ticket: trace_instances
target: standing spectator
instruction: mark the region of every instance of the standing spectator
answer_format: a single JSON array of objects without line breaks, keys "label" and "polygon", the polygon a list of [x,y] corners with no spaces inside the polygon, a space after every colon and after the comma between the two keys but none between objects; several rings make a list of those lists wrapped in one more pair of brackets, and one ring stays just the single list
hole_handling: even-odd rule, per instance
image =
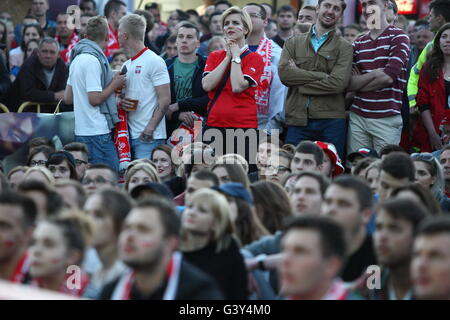
[{"label": "standing spectator", "polygon": [[447,197],[450,197],[450,146],[445,146],[442,150],[442,152],[439,158],[439,160],[442,166],[444,173],[445,187],[444,192]]},{"label": "standing spectator", "polygon": [[6,63],[4,58],[3,55],[0,55],[0,102],[4,101],[6,99],[6,95],[10,87],[11,83]]},{"label": "standing spectator", "polygon": [[214,3],[214,9],[216,12],[220,12],[221,14],[231,7],[232,5],[229,1],[223,0],[219,0]]},{"label": "standing spectator", "polygon": [[111,58],[113,53],[120,48],[118,36],[118,32],[119,22],[120,19],[127,14],[127,7],[124,1],[118,0],[109,0],[104,9],[104,14],[108,21],[108,41],[105,49],[104,50],[106,56],[109,60]]},{"label": "standing spectator", "polygon": [[47,12],[49,9],[49,5],[48,0],[32,0],[30,14],[38,19],[39,24],[45,34],[45,36],[52,37],[55,35],[55,29],[57,25],[55,21],[51,20],[47,17]]},{"label": "standing spectator", "polygon": [[252,31],[248,36],[246,41],[251,51],[259,54],[263,58],[264,66],[263,74],[260,79],[260,83],[256,91],[255,99],[256,99],[258,118],[258,129],[262,130],[266,130],[268,134],[271,134],[271,129],[277,129],[282,130],[284,117],[284,103],[287,89],[281,82],[278,73],[278,67],[281,55],[281,49],[274,41],[267,38],[264,32],[264,28],[267,23],[267,18],[265,10],[261,5],[254,3],[249,3],[242,9],[250,15],[252,23]]},{"label": "standing spectator", "polygon": [[424,222],[419,228],[418,234],[414,242],[413,255],[411,266],[411,274],[413,282],[413,288],[415,296],[419,299],[428,300],[446,300],[450,299],[450,221],[448,217],[442,217],[438,218],[434,218]]},{"label": "standing spectator", "polygon": [[386,12],[386,20],[389,25],[395,25],[396,21],[397,23],[398,13],[398,7],[395,0],[388,0],[388,6]]},{"label": "standing spectator", "polygon": [[342,279],[346,282],[351,282],[360,277],[367,267],[376,264],[376,259],[373,247],[372,235],[368,234],[366,226],[369,221],[372,214],[372,197],[370,187],[361,179],[347,175],[336,178],[327,189],[324,199],[324,204],[322,208],[322,215],[328,216],[341,225],[344,230],[347,244],[347,260],[342,271]]},{"label": "standing spectator", "polygon": [[144,40],[144,45],[148,48],[154,52],[159,55],[161,53],[160,52],[153,43],[150,38],[153,29],[155,25],[154,20],[150,13],[144,10],[135,10],[134,13],[143,17],[146,21],[146,26]]},{"label": "standing spectator", "polygon": [[[243,11],[237,7],[232,7],[223,13],[223,26],[227,41],[227,50],[213,52],[208,57],[202,82],[204,90],[208,92],[210,100],[207,111],[206,130],[213,128],[222,132],[223,142],[222,150],[216,150],[216,155],[220,156],[226,149],[226,144],[233,145],[235,154],[238,146],[234,141],[229,141],[235,138],[231,133],[239,129],[255,133],[258,126],[256,101],[255,95],[264,66],[263,60],[259,54],[250,51],[245,44],[245,40],[252,32],[251,19],[247,12]],[[245,146],[246,159],[248,162],[250,151],[249,139],[246,139]],[[227,130],[229,140],[224,131]]]},{"label": "standing spectator", "polygon": [[265,28],[265,32],[266,36],[270,39],[275,38],[278,33],[278,29],[276,21],[272,20],[273,19],[268,19],[267,25]]},{"label": "standing spectator", "polygon": [[[10,92],[10,107],[16,110],[21,103],[28,101],[50,103],[56,103],[64,98],[64,90],[68,75],[67,68],[63,61],[59,57],[59,46],[56,40],[52,38],[44,38],[39,42],[39,46],[37,54],[32,56],[24,63]],[[41,109],[41,112],[54,112],[54,106],[48,106]]]},{"label": "standing spectator", "polygon": [[222,26],[222,13],[220,12],[214,11],[209,18],[209,29],[210,33],[206,37],[204,36],[202,37],[200,41],[201,41],[200,47],[198,49],[198,53],[203,56],[208,56],[208,54],[207,49],[209,45],[212,38],[215,37],[222,37],[225,35],[224,34]]},{"label": "standing spectator", "polygon": [[165,34],[161,35],[157,37],[155,42],[155,46],[161,51],[163,45],[167,39],[168,38],[173,35],[176,35],[176,27],[180,22],[189,20],[189,15],[183,11],[179,9],[175,9],[177,10],[172,11],[168,19],[168,28]]},{"label": "standing spectator", "polygon": [[2,192],[0,195],[0,223],[3,227],[0,230],[0,236],[2,240],[0,247],[0,279],[17,283],[22,283],[26,280],[29,269],[29,257],[27,254],[27,250],[35,224],[37,213],[37,209],[35,204],[30,198],[15,192]]},{"label": "standing spectator", "polygon": [[123,300],[188,300],[223,299],[223,296],[212,278],[189,263],[185,256],[181,256],[176,250],[179,243],[180,221],[174,206],[167,201],[151,198],[140,202],[132,209],[125,219],[119,238],[119,257],[131,270],[123,276],[118,278],[104,287],[100,295],[100,299]]},{"label": "standing spectator", "polygon": [[306,23],[311,25],[316,24],[317,18],[316,8],[312,6],[307,5],[300,9],[298,15],[297,23],[304,24]]},{"label": "standing spectator", "polygon": [[94,16],[96,16],[97,15],[96,4],[95,0],[81,0],[79,6],[83,14],[88,14]]},{"label": "standing spectator", "polygon": [[78,43],[72,51],[69,77],[64,97],[65,103],[73,103],[75,116],[75,140],[86,144],[89,151],[89,163],[103,163],[118,171],[119,167],[118,155],[112,137],[111,132],[115,125],[119,122],[116,99],[114,97],[114,90],[123,86],[125,82],[125,76],[118,74],[113,77],[107,58],[102,51],[107,46],[108,25],[106,19],[99,17],[94,17],[89,20],[86,32],[87,36]]},{"label": "standing spectator", "polygon": [[[153,149],[157,146],[164,143],[166,136],[165,114],[170,103],[170,79],[164,60],[143,45],[146,23],[143,17],[135,14],[131,14],[121,19],[119,27],[119,41],[121,45],[131,58],[123,65],[127,67],[129,77],[127,77],[126,82],[125,98],[119,101],[123,109],[127,110],[127,119],[130,133],[131,153],[133,159],[149,158]],[[130,99],[138,100],[136,107]]]},{"label": "standing spectator", "polygon": [[336,26],[346,7],[345,2],[340,0],[320,0],[318,11],[318,22],[312,27],[308,33],[301,34],[286,41],[279,68],[280,79],[289,89],[286,104],[286,123],[288,127],[286,142],[295,145],[304,140],[319,140],[325,142],[330,142],[334,144],[341,158],[344,158],[344,151],[346,139],[346,129],[344,91],[348,84],[351,74],[352,52],[351,45],[340,36],[336,34]]},{"label": "standing spectator", "polygon": [[165,42],[160,55],[163,60],[166,60],[174,58],[178,54],[177,52],[176,39],[177,39],[176,35],[171,35],[173,36],[168,37],[166,41]]},{"label": "standing spectator", "polygon": [[277,18],[278,32],[276,36],[272,40],[279,45],[279,47],[283,48],[285,41],[294,35],[294,27],[296,23],[297,17],[296,11],[292,6],[288,5],[282,5],[277,11]]},{"label": "standing spectator", "polygon": [[319,215],[321,211],[321,207],[323,203],[325,192],[329,184],[328,180],[322,175],[315,172],[305,171],[292,175],[293,183],[292,189],[288,190],[292,211],[294,216],[311,215]]},{"label": "standing spectator", "polygon": [[281,293],[286,299],[293,300],[345,300],[350,298],[349,292],[338,277],[345,260],[347,247],[342,229],[334,222],[327,218],[319,217],[302,217],[294,220],[290,223],[282,239],[282,250],[284,254],[279,267],[281,286]]},{"label": "standing spectator", "polygon": [[362,296],[366,299],[375,300],[410,300],[413,298],[412,285],[412,280],[410,274],[410,265],[412,257],[412,250],[419,223],[426,217],[426,211],[423,206],[406,199],[392,199],[387,201],[379,208],[374,236],[374,244],[377,260],[382,267],[381,276],[381,286],[378,288],[368,288],[367,283],[370,273],[367,273],[360,278],[355,285],[356,293]]},{"label": "standing spectator", "polygon": [[112,70],[116,71],[122,69],[123,65],[128,59],[128,58],[124,50],[122,49],[117,49],[112,56],[111,66]]},{"label": "standing spectator", "polygon": [[213,277],[219,285],[225,298],[225,299],[242,300],[247,300],[247,274],[244,263],[243,258],[240,253],[238,244],[234,237],[233,232],[234,228],[230,218],[229,212],[230,208],[225,197],[216,191],[206,189],[197,191],[191,196],[187,202],[187,207],[182,216],[182,222],[180,248],[185,259]]},{"label": "standing spectator", "polygon": [[70,58],[69,52],[70,48],[73,48],[80,38],[76,33],[75,30],[72,30],[67,27],[67,22],[69,19],[69,15],[64,13],[58,14],[57,19],[56,37],[55,37],[59,44],[60,58],[66,63],[68,63]]},{"label": "standing spectator", "polygon": [[171,103],[168,109],[166,126],[168,136],[170,136],[175,129],[177,129],[181,122],[190,127],[194,128],[194,115],[191,113],[194,112],[201,116],[205,116],[206,112],[206,107],[209,101],[207,93],[203,90],[202,83],[202,78],[206,60],[203,56],[195,53],[199,45],[199,31],[197,27],[189,22],[184,22],[178,30],[176,44],[179,55],[166,61],[166,63],[170,78]]},{"label": "standing spectator", "polygon": [[89,152],[86,144],[77,142],[71,142],[73,143],[66,144],[64,147],[64,151],[68,152],[73,156],[76,167],[77,175],[79,180],[82,181],[88,164],[88,156]]},{"label": "standing spectator", "polygon": [[[353,44],[354,52],[354,62],[353,73],[348,90],[356,92],[351,108],[348,135],[348,153],[351,153],[362,147],[374,148],[377,152],[386,144],[399,144],[402,127],[401,111],[403,91],[406,84],[406,68],[409,55],[409,38],[404,31],[388,24],[386,17],[386,8],[390,2],[385,0],[376,0],[375,4],[370,3],[366,0],[361,0],[363,15],[368,19],[372,14],[368,7],[373,5],[378,7],[379,17],[379,28],[374,27],[367,33],[357,38]],[[377,59],[373,59],[375,51]]]},{"label": "standing spectator", "polygon": [[343,34],[344,39],[348,41],[349,43],[353,43],[356,39],[361,33],[361,27],[357,24],[350,24],[344,27],[344,36]]},{"label": "standing spectator", "polygon": [[450,118],[449,106],[450,88],[450,51],[450,22],[440,29],[435,38],[432,51],[426,63],[422,68],[419,80],[419,90],[416,97],[417,106],[421,114],[421,117],[416,126],[413,138],[413,144],[420,149],[421,152],[429,152],[442,149],[443,145],[440,134],[440,127],[443,121]]},{"label": "standing spectator", "polygon": [[310,141],[303,141],[296,147],[295,152],[293,159],[291,163],[291,169],[292,173],[297,173],[301,171],[313,171],[320,172],[322,171],[324,154],[320,146]]},{"label": "standing spectator", "polygon": [[[412,111],[416,110],[416,96],[419,90],[418,85],[421,70],[424,64],[428,60],[427,56],[429,55],[432,50],[435,41],[427,43],[427,45],[422,51],[418,59],[416,64],[412,67],[411,72],[409,76],[407,87],[407,92],[409,101],[409,105]],[[428,21],[432,32],[437,32],[445,24],[450,22],[450,0],[434,0],[429,4],[430,13],[428,17]]]},{"label": "standing spectator", "polygon": [[158,3],[154,2],[150,3],[145,4],[145,10],[149,12],[152,16],[154,18],[154,22],[155,24],[153,29],[151,33],[150,40],[152,42],[154,42],[158,36],[163,35],[167,32],[167,24],[163,21],[161,20],[161,16],[159,7]]}]

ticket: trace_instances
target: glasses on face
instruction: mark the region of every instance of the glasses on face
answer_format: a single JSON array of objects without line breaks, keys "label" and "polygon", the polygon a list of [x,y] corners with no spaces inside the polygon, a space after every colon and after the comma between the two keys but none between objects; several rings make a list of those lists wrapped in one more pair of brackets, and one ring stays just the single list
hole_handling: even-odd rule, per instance
[{"label": "glasses on face", "polygon": [[411,158],[414,162],[414,160],[419,160],[429,162],[433,161],[434,157],[431,153],[413,153],[412,155],[411,153]]},{"label": "glasses on face", "polygon": [[44,166],[46,165],[46,161],[44,160],[39,160],[37,161],[33,160],[31,161],[30,162],[30,166]]},{"label": "glasses on face", "polygon": [[59,173],[64,174],[70,170],[66,167],[61,166],[59,167],[53,165],[49,165],[51,166],[48,166],[49,171],[53,173],[57,173],[55,172],[59,171]]},{"label": "glasses on face", "polygon": [[257,13],[249,13],[249,16],[253,18],[261,18],[262,17],[261,14]]},{"label": "glasses on face", "polygon": [[113,184],[113,182],[104,178],[105,177],[98,176],[97,177],[93,179],[87,178],[83,179],[82,182],[83,185],[88,185],[92,183],[96,184],[96,185],[109,183],[112,184]]},{"label": "glasses on face", "polygon": [[279,166],[278,169],[279,172],[291,172],[291,169],[287,167],[283,166]]},{"label": "glasses on face", "polygon": [[83,160],[77,159],[75,159],[75,162],[76,166],[79,166],[83,164],[87,164],[87,162]]}]

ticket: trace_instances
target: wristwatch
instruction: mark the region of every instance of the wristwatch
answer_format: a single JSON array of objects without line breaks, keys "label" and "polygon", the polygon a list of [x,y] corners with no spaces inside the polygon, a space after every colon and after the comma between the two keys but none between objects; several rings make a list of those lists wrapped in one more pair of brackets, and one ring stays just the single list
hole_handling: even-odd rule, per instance
[{"label": "wristwatch", "polygon": [[235,58],[231,61],[236,63],[239,64],[241,63],[241,58],[239,57]]}]

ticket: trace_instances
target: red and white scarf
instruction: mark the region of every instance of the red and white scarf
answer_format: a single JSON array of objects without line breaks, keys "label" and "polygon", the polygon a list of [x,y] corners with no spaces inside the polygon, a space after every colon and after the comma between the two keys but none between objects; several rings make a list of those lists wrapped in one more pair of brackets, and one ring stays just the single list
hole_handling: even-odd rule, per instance
[{"label": "red and white scarf", "polygon": [[259,44],[256,52],[263,58],[264,66],[264,70],[262,75],[261,75],[259,84],[256,90],[255,97],[257,106],[257,110],[258,114],[269,115],[270,90],[270,86],[272,82],[271,60],[272,52],[272,41],[266,37],[265,33]]},{"label": "red and white scarf", "polygon": [[[58,292],[69,295],[77,297],[82,297],[89,283],[89,278],[87,274],[88,273],[82,272],[80,278],[81,276],[80,286],[72,289],[69,289],[68,284],[69,277],[72,275],[68,274],[67,274],[62,283]],[[42,288],[42,279],[37,278],[33,278],[30,284],[30,286],[38,288]]]},{"label": "red and white scarf", "polygon": [[106,57],[110,58],[113,54],[114,52],[120,48],[120,45],[118,39],[118,30],[113,30],[110,24],[108,24],[109,29],[108,36],[108,40],[107,45],[104,51]]},{"label": "red and white scarf", "polygon": [[326,294],[322,299],[323,300],[345,300],[348,294],[348,291],[345,286],[343,282],[339,280],[335,280]]},{"label": "red and white scarf", "polygon": [[[168,279],[168,283],[163,296],[163,300],[175,300],[179,281],[182,256],[181,252],[174,252],[167,267],[166,273]],[[122,276],[116,286],[111,297],[111,300],[131,300],[131,292],[134,281],[134,272],[130,271]]]},{"label": "red and white scarf", "polygon": [[30,260],[27,253],[24,253],[22,257],[19,260],[10,278],[10,281],[14,283],[23,283],[28,272],[29,272],[30,264]]},{"label": "red and white scarf", "polygon": [[[60,58],[65,62],[63,63],[68,64],[70,60],[70,54],[74,46],[79,42],[80,38],[75,32],[72,32],[71,37],[70,37],[68,46],[64,49],[60,51]],[[60,36],[58,35],[54,38],[60,43]]]},{"label": "red and white scarf", "polygon": [[118,153],[119,163],[119,172],[121,177],[131,161],[131,149],[130,145],[128,128],[127,123],[127,112],[119,107],[118,110],[118,115],[120,122],[116,124],[114,131],[114,142]]}]

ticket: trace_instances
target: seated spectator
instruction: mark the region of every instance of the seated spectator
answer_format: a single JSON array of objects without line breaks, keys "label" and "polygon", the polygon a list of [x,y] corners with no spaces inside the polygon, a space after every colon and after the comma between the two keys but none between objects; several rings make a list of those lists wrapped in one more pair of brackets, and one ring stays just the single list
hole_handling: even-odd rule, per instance
[{"label": "seated spectator", "polygon": [[427,215],[437,216],[442,214],[441,208],[439,203],[428,188],[426,188],[419,184],[415,183],[411,183],[404,186],[400,187],[396,189],[392,192],[392,197],[406,199],[413,202],[417,203],[423,206],[426,210]]},{"label": "seated spectator", "polygon": [[24,180],[18,187],[18,191],[32,199],[35,202],[37,210],[37,222],[43,221],[45,219],[49,217],[53,217],[59,215],[64,208],[64,204],[63,199],[53,188],[44,182],[34,180],[30,179],[31,180]]},{"label": "seated spectator", "polygon": [[325,192],[329,185],[328,180],[322,175],[316,172],[305,171],[296,174],[292,174],[286,181],[286,182],[292,179],[292,186],[286,189],[288,193],[290,200],[292,211],[294,216],[313,215],[318,215],[321,213],[321,209],[324,199]]},{"label": "seated spectator", "polygon": [[27,166],[32,167],[37,166],[41,166],[45,167],[50,154],[51,154],[55,151],[51,147],[45,146],[40,146],[32,149],[32,150],[29,154],[27,162]]},{"label": "seated spectator", "polygon": [[216,191],[207,189],[197,191],[191,196],[187,202],[187,207],[182,216],[180,249],[183,253],[183,256],[186,260],[210,275],[216,280],[221,289],[225,299],[242,300],[246,300],[248,296],[247,291],[247,274],[243,259],[240,253],[238,244],[234,237],[233,232],[234,227],[231,221],[229,213],[230,209],[229,205],[225,197]]},{"label": "seated spectator", "polygon": [[28,156],[30,155],[34,148],[40,147],[42,146],[46,146],[50,147],[53,151],[51,152],[55,152],[55,146],[53,142],[53,141],[46,137],[35,137],[37,138],[32,138],[28,143],[29,153],[28,151]]},{"label": "seated spectator", "polygon": [[265,180],[266,180],[282,185],[286,179],[291,173],[291,163],[293,158],[293,154],[284,150],[280,150],[276,153],[271,155],[268,161],[268,169],[266,173]]},{"label": "seated spectator", "polygon": [[188,201],[191,195],[193,194],[198,190],[203,189],[207,189],[219,186],[219,179],[215,174],[208,170],[203,170],[194,172],[187,180],[186,190],[185,195],[185,200]]},{"label": "seated spectator", "polygon": [[264,227],[268,230],[270,234],[274,234],[278,231],[283,229],[286,219],[292,216],[292,210],[289,198],[285,190],[278,184],[268,181],[260,181],[251,185],[250,187],[254,201],[256,213]]},{"label": "seated spectator", "polygon": [[24,26],[22,34],[22,40],[20,46],[14,49],[9,52],[9,64],[11,72],[11,79],[14,81],[18,75],[22,65],[25,60],[24,57],[26,49],[27,44],[31,39],[35,39],[40,40],[44,38],[44,34],[42,30],[38,24],[32,24]]},{"label": "seated spectator", "polygon": [[9,183],[9,186],[11,190],[16,190],[18,185],[23,181],[25,173],[30,168],[26,166],[17,166],[10,170],[7,175],[7,179]]},{"label": "seated spectator", "polygon": [[[177,167],[172,161],[171,153],[173,149],[168,145],[163,144],[156,147],[152,152],[150,157],[152,161],[156,166],[157,171],[160,181],[164,182],[168,182],[172,179],[176,177],[176,171]],[[181,193],[182,191],[178,193],[177,194]]]},{"label": "seated spectator", "polygon": [[332,143],[319,141],[313,142],[318,145],[322,150],[324,155],[323,160],[323,165],[321,171],[325,176],[329,178],[338,176],[338,175],[342,174],[345,170],[338,153],[336,147]]},{"label": "seated spectator", "polygon": [[127,215],[132,208],[133,202],[125,192],[114,189],[105,189],[90,196],[87,201],[84,207],[84,211],[91,217],[94,223],[92,245],[95,248],[101,263],[101,269],[96,272],[92,275],[86,295],[90,298],[97,298],[103,286],[107,284],[123,274],[128,269],[126,265],[118,259],[118,239],[124,221]]},{"label": "seated spectator", "polygon": [[59,44],[59,50],[60,58],[67,64],[70,59],[69,50],[74,47],[74,46],[80,39],[75,30],[72,30],[67,27],[67,22],[69,19],[69,15],[65,13],[60,13],[57,17],[56,37],[55,38]]},{"label": "seated spectator", "polygon": [[245,189],[249,189],[250,183],[248,178],[244,170],[240,164],[214,164],[211,168],[211,170],[218,178],[221,185],[232,182],[239,183],[243,185]]},{"label": "seated spectator", "polygon": [[10,190],[9,183],[7,179],[7,178],[3,172],[0,172],[0,193],[9,191]]},{"label": "seated spectator", "polygon": [[360,161],[359,161],[357,165],[352,167],[351,170],[351,174],[355,176],[358,176],[364,179],[365,179],[366,174],[369,167],[373,162],[378,161],[374,158],[372,158],[368,157],[370,158],[365,158]]},{"label": "seated spectator", "polygon": [[278,26],[276,21],[272,19],[269,18],[266,25],[265,30],[266,36],[270,39],[271,39],[277,36],[278,32]]},{"label": "seated spectator", "polygon": [[116,171],[110,167],[106,165],[102,164],[89,164],[85,172],[82,182],[88,196],[99,190],[100,190],[106,187],[117,187],[118,177]]},{"label": "seated spectator", "polygon": [[83,210],[86,199],[86,192],[80,182],[73,180],[64,179],[60,179],[55,182],[54,186],[57,193],[62,197],[64,202],[64,206],[69,209],[78,210]]},{"label": "seated spectator", "polygon": [[34,180],[40,181],[45,183],[50,186],[53,186],[55,183],[55,179],[52,174],[50,170],[45,167],[37,166],[30,168],[26,170],[25,174],[23,176],[23,181]]},{"label": "seated spectator", "polygon": [[[53,38],[46,38],[40,41],[37,55],[32,56],[24,63],[18,76],[12,87],[10,94],[11,106],[13,110],[17,110],[17,108],[21,103],[26,101],[50,103],[54,102],[55,104],[64,97],[64,91],[67,79],[67,68],[63,61],[58,56],[58,43]],[[54,107],[41,107],[41,112],[54,112]]]},{"label": "seated spectator", "polygon": [[109,59],[111,58],[113,53],[121,47],[118,40],[118,34],[119,20],[127,14],[127,7],[126,3],[120,0],[109,0],[104,8],[104,14],[107,19],[109,29],[108,36],[108,41],[105,49],[104,50],[105,55]]},{"label": "seated spectator", "polygon": [[138,163],[127,170],[125,174],[125,181],[124,188],[126,192],[130,193],[134,187],[151,182],[160,182],[157,171],[154,166],[146,163]]},{"label": "seated spectator", "polygon": [[64,151],[59,151],[49,155],[46,165],[47,167],[52,173],[55,179],[55,180],[64,179],[69,179],[78,180],[78,176],[77,174],[75,160],[71,153]]},{"label": "seated spectator", "polygon": [[321,148],[321,147],[310,141],[303,141],[295,148],[295,153],[293,159],[291,163],[291,169],[292,173],[297,173],[301,171],[312,171],[321,172],[323,167],[324,157],[324,153]]},{"label": "seated spectator", "polygon": [[69,143],[64,146],[64,151],[66,151],[70,153],[73,157],[75,162],[77,174],[79,180],[82,181],[83,178],[88,164],[88,149],[86,144],[78,142],[73,142]]},{"label": "seated spectator", "polygon": [[381,167],[381,160],[376,160],[369,165],[366,170],[365,176],[364,178],[369,185],[371,189],[373,195],[378,195],[379,184]]},{"label": "seated spectator", "polygon": [[68,267],[74,265],[80,265],[83,259],[87,245],[93,234],[93,229],[89,220],[82,214],[79,214],[70,216],[53,218],[45,220],[39,223],[33,233],[32,243],[29,249],[30,259],[31,265],[30,269],[31,281],[31,286],[59,292],[80,297],[83,295],[89,281],[86,273],[82,272],[79,285],[77,286],[67,284],[73,284],[70,280],[71,273],[67,273]]}]

